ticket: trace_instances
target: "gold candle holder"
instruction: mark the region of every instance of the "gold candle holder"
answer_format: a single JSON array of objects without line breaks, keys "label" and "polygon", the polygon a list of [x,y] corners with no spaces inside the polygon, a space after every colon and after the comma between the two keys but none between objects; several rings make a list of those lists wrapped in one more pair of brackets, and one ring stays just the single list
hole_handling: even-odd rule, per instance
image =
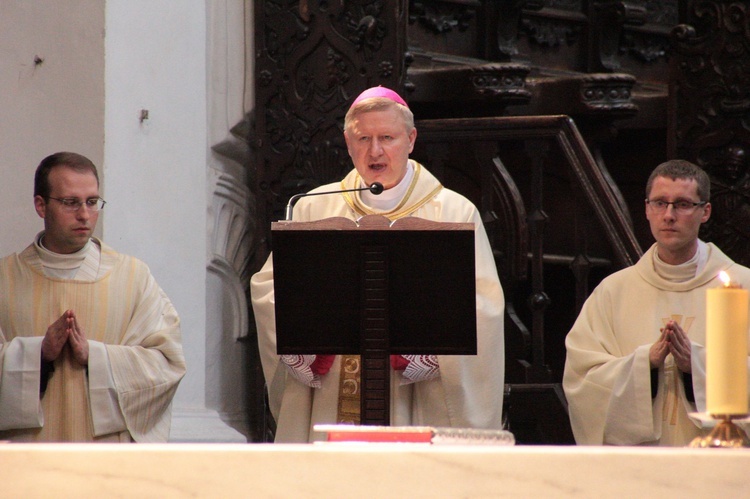
[{"label": "gold candle holder", "polygon": [[719,422],[706,437],[697,437],[690,443],[689,447],[694,448],[731,448],[750,447],[750,440],[744,430],[732,422],[732,419],[745,419],[749,415],[711,415],[711,418]]}]

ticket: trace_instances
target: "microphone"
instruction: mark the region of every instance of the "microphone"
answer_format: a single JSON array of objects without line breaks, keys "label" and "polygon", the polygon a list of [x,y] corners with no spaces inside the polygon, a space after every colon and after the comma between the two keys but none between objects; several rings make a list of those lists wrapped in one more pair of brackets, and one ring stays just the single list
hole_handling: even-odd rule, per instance
[{"label": "microphone", "polygon": [[337,194],[347,192],[364,191],[369,190],[372,194],[377,195],[381,194],[383,192],[384,188],[382,184],[378,182],[374,182],[368,187],[339,190],[335,191],[315,192],[301,193],[292,196],[289,200],[285,210],[285,221],[292,221],[293,206],[296,201],[302,197],[318,195]]}]

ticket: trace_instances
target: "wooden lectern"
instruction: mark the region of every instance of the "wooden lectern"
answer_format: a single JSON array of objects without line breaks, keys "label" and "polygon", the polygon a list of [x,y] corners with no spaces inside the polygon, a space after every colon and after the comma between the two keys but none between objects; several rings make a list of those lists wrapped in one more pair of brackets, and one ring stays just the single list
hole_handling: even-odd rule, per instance
[{"label": "wooden lectern", "polygon": [[341,217],[330,218],[312,222],[276,222],[272,224],[277,354],[359,354],[361,358],[361,425],[390,425],[390,354],[477,355],[474,232],[474,224],[436,222],[410,217],[392,223],[385,217],[372,215],[363,217],[357,222]]}]

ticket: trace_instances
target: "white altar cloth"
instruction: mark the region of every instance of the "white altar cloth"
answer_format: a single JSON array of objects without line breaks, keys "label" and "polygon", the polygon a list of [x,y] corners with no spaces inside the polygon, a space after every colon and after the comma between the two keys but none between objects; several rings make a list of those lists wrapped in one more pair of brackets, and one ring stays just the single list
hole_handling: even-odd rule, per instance
[{"label": "white altar cloth", "polygon": [[692,449],[528,446],[498,447],[415,444],[367,444],[353,443],[292,445],[270,444],[24,444],[0,443],[0,497],[34,498],[39,497],[148,497],[171,498],[200,497],[348,498],[355,497],[397,498],[510,497],[682,497],[749,497],[750,489],[750,449]]}]

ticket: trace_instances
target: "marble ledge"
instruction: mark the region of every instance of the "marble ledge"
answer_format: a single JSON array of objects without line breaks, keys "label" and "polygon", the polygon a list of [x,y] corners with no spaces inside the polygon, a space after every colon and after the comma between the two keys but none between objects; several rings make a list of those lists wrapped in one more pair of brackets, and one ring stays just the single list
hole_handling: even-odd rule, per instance
[{"label": "marble ledge", "polygon": [[441,498],[464,497],[659,497],[704,498],[747,496],[750,490],[750,449],[687,449],[531,446],[500,447],[415,444],[361,444],[355,443],[296,445],[264,444],[28,444],[0,443],[0,497],[149,497],[172,498],[195,497],[322,497],[420,497]]}]

